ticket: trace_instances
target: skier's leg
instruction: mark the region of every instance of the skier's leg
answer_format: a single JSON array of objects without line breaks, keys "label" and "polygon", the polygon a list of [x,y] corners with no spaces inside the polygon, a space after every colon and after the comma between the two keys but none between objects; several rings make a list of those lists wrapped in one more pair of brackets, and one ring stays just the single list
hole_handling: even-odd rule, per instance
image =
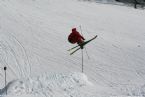
[{"label": "skier's leg", "polygon": [[84,43],[83,45],[84,41],[80,43],[77,44],[80,46],[81,49],[85,48],[84,47]]}]

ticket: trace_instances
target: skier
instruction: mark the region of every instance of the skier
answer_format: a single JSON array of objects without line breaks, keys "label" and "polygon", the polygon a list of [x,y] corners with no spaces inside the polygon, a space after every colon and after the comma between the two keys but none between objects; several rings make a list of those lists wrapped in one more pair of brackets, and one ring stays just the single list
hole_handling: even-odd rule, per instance
[{"label": "skier", "polygon": [[81,35],[80,34],[76,29],[77,28],[73,28],[72,31],[72,32],[68,37],[68,41],[73,44],[77,43],[81,48],[82,49],[83,49],[83,45],[80,45],[84,42],[85,38]]}]

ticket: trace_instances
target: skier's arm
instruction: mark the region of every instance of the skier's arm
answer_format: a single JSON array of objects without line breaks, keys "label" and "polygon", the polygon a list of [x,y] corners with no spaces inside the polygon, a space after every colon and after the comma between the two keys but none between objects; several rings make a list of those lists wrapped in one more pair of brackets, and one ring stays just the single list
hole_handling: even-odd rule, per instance
[{"label": "skier's arm", "polygon": [[84,41],[85,39],[82,35],[81,36],[79,32],[77,32],[77,35],[83,39]]},{"label": "skier's arm", "polygon": [[80,37],[84,40],[86,39],[82,36]]}]

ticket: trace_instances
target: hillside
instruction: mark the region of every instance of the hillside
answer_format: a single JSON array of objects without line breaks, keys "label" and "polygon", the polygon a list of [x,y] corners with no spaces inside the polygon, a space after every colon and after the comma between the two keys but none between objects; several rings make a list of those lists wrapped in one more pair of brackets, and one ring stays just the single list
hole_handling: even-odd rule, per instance
[{"label": "hillside", "polygon": [[[8,0],[1,0],[0,3],[0,65],[1,69],[0,74],[0,85],[1,91],[4,87],[4,74],[3,67],[6,66],[8,67],[7,74],[7,81],[11,83],[11,81],[16,80],[21,80],[41,75],[45,73],[53,74],[81,72],[81,51],[79,51],[72,56],[70,56],[67,50],[76,45],[68,44],[67,38],[70,33],[72,28],[75,27],[80,31],[79,25],[81,25],[83,32],[83,34],[86,39],[90,39],[92,37],[97,34],[99,37],[94,41],[86,46],[90,58],[89,60],[84,52],[84,72],[85,74],[95,87],[94,91],[100,95],[105,95],[109,96],[116,95],[132,95],[136,96],[145,94],[145,37],[145,18],[145,14],[144,10],[136,9],[129,7],[120,6],[86,2],[74,0]],[[71,97],[79,97],[78,95]],[[95,96],[87,96],[90,97],[97,97]],[[62,95],[62,97],[68,97],[63,95]]]}]

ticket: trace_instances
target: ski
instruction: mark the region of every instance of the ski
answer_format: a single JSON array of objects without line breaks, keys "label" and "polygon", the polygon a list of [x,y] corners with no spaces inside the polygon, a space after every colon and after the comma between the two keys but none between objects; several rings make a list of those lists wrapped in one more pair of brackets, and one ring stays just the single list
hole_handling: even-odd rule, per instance
[{"label": "ski", "polygon": [[72,55],[73,54],[80,49],[82,49],[80,47],[78,48],[69,54]]},{"label": "ski", "polygon": [[78,45],[76,46],[71,48],[66,51],[70,51],[80,46]]},{"label": "ski", "polygon": [[98,36],[96,34],[96,36],[89,40],[84,42],[78,46],[84,46],[93,40]]},{"label": "ski", "polygon": [[[83,43],[72,48],[67,51],[70,51],[76,48],[78,49],[75,50],[71,53],[69,54],[72,55],[73,54],[80,49],[81,49],[82,46],[83,47],[87,44],[93,40],[98,36],[96,34],[96,36],[89,40],[84,42]],[[76,47],[80,47],[79,48],[78,48]]]}]

